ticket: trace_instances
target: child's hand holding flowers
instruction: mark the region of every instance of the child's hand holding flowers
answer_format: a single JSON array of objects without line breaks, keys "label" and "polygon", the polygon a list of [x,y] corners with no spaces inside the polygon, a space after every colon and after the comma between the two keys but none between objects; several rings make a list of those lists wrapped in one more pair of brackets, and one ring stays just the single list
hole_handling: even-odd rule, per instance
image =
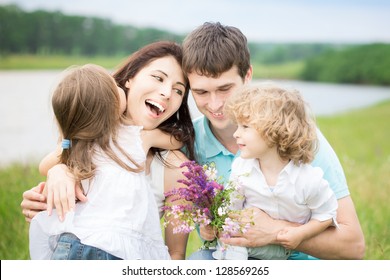
[{"label": "child's hand holding flowers", "polygon": [[205,225],[199,225],[199,233],[203,240],[204,239],[206,241],[210,241],[212,242],[216,238],[218,234],[217,232],[212,226],[208,225],[204,226]]},{"label": "child's hand holding flowers", "polygon": [[168,217],[172,216],[175,218],[169,223],[174,223],[174,233],[188,233],[195,229],[195,225],[200,225],[203,236],[211,240],[206,240],[204,245],[207,249],[210,246],[214,245],[217,236],[228,237],[233,234],[240,232],[245,232],[250,225],[250,222],[243,225],[228,216],[235,211],[231,209],[232,199],[237,198],[239,195],[238,190],[239,184],[236,182],[229,182],[225,188],[222,183],[218,183],[217,173],[215,165],[201,166],[192,161],[183,163],[181,167],[186,166],[188,171],[182,173],[187,179],[177,181],[184,184],[188,187],[186,188],[176,188],[164,194],[167,197],[174,197],[173,201],[178,200],[184,200],[190,203],[176,205],[166,204],[163,208],[165,214],[166,222]]}]

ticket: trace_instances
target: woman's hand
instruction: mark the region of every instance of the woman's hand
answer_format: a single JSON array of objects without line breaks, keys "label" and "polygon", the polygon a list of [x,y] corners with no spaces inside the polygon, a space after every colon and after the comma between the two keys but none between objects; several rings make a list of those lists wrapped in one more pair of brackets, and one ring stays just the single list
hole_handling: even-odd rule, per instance
[{"label": "woman's hand", "polygon": [[38,213],[44,210],[46,210],[47,206],[46,201],[46,197],[42,194],[45,184],[45,182],[41,182],[36,186],[28,190],[23,193],[23,200],[21,203],[22,212],[25,217],[26,222],[30,222],[33,217]]},{"label": "woman's hand", "polygon": [[76,198],[83,202],[87,200],[80,187],[73,176],[69,171],[67,166],[63,164],[58,164],[49,170],[48,173],[46,185],[47,193],[47,211],[50,216],[52,212],[53,206],[55,206],[60,221],[64,221],[64,215],[68,212],[74,210]]}]

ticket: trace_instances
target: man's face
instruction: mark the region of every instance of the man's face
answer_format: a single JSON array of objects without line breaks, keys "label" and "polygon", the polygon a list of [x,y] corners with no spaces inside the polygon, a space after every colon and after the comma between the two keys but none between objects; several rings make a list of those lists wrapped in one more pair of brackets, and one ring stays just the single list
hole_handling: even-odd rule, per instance
[{"label": "man's face", "polygon": [[198,109],[210,122],[211,127],[218,130],[226,128],[233,125],[227,117],[223,114],[223,109],[226,99],[232,95],[236,90],[247,82],[251,80],[252,74],[252,68],[250,68],[244,80],[241,77],[238,73],[237,67],[233,66],[231,69],[221,74],[219,77],[215,78],[197,74],[195,71],[189,74],[188,76],[193,97]]}]

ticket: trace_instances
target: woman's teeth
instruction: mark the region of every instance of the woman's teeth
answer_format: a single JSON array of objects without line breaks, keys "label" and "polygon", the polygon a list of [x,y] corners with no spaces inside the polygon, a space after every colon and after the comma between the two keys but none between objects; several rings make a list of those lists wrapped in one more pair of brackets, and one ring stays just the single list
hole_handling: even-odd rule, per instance
[{"label": "woman's teeth", "polygon": [[146,100],[146,103],[156,108],[157,110],[158,108],[158,112],[156,113],[163,113],[165,110],[165,108],[160,104],[151,100]]}]

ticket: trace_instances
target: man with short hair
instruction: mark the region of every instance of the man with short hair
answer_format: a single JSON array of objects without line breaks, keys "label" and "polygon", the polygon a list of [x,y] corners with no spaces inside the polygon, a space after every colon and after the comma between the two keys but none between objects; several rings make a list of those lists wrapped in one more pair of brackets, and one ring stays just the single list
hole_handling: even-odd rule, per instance
[{"label": "man with short hair", "polygon": [[[223,109],[226,99],[234,93],[236,89],[251,81],[252,77],[252,67],[250,63],[250,55],[246,37],[238,28],[217,23],[206,22],[188,34],[183,43],[183,70],[188,76],[193,97],[199,111],[204,115],[193,121],[196,134],[195,147],[197,158],[200,164],[215,162],[218,174],[227,180],[230,174],[231,164],[235,158],[239,156],[239,149],[233,134],[237,128],[223,113]],[[337,216],[338,228],[330,227],[324,232],[298,245],[297,251],[305,252],[295,255],[295,259],[308,259],[310,255],[322,259],[360,259],[364,258],[365,244],[364,238],[354,205],[350,195],[342,167],[334,151],[321,132],[317,130],[320,145],[312,165],[320,167],[324,173],[324,178],[328,181],[338,200],[338,207]],[[255,224],[245,233],[222,241],[227,244],[249,247],[258,247],[270,244],[277,244],[276,236],[278,232],[290,223],[286,221],[273,219],[259,209],[253,209],[242,212],[242,217],[253,215]],[[203,250],[194,253],[189,259],[212,259],[211,251]],[[208,229],[201,228],[201,237],[210,240],[215,239]]]}]

